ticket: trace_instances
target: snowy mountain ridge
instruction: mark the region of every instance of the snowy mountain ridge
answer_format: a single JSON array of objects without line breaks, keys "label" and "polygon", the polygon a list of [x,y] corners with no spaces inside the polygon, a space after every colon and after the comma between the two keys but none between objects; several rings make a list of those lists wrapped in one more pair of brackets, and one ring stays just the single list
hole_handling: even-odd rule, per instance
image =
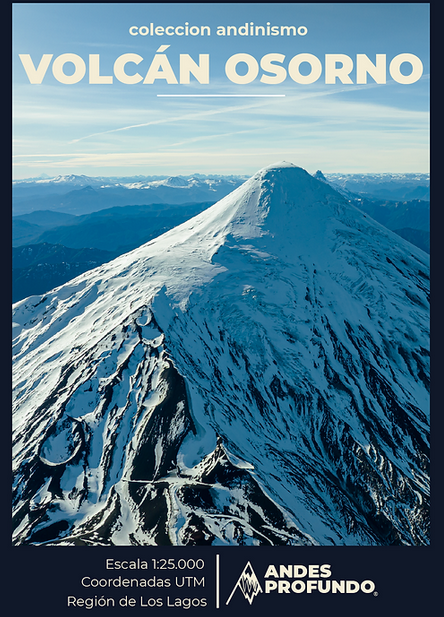
[{"label": "snowy mountain ridge", "polygon": [[108,177],[102,176],[89,176],[82,174],[65,174],[54,177],[19,179],[12,182],[12,186],[30,186],[35,185],[39,187],[54,185],[66,185],[66,190],[70,190],[74,187],[89,187],[100,188],[116,186],[132,189],[135,188],[146,188],[160,186],[167,186],[179,188],[185,188],[194,185],[208,185],[228,183],[233,183],[247,179],[247,176],[222,176],[214,175],[204,176],[197,174],[186,176],[161,176]]},{"label": "snowy mountain ridge", "polygon": [[14,542],[18,544],[428,544],[428,256],[361,213],[328,185],[292,164],[283,162],[265,168],[206,211],[135,250],[82,275],[41,297],[27,298],[14,305]]},{"label": "snowy mountain ridge", "polygon": [[188,177],[174,176],[161,178],[155,177],[131,177],[113,178],[81,176],[71,174],[48,179],[13,182],[13,212],[15,216],[29,213],[38,210],[49,210],[80,215],[118,206],[159,204],[180,204],[201,203],[209,201],[215,202],[228,194],[247,179],[241,176]]}]

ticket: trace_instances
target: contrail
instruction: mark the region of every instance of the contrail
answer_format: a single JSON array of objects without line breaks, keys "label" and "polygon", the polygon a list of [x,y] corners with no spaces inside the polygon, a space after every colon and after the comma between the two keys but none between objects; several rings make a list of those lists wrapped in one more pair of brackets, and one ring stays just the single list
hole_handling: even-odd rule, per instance
[{"label": "contrail", "polygon": [[126,126],[95,133],[70,141],[70,144],[79,142],[92,137],[107,134],[128,130],[135,128],[145,127],[155,125],[165,124],[173,122],[198,118],[202,118],[204,116],[208,116],[235,111],[249,109],[266,105],[268,103],[262,102],[258,103],[246,105],[218,108],[211,110],[195,112],[195,113],[172,117],[165,118],[144,123]]}]

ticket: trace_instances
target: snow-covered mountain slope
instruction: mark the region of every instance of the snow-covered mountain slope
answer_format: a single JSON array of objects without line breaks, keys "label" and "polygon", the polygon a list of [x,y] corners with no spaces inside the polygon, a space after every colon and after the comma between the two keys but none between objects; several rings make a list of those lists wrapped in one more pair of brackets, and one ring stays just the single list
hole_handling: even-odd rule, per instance
[{"label": "snow-covered mountain slope", "polygon": [[428,256],[354,208],[333,188],[292,164],[281,163],[265,168],[212,207],[160,237],[65,284],[42,297],[31,297],[14,305],[14,542],[18,544],[273,544],[336,545],[428,544],[429,360]]}]

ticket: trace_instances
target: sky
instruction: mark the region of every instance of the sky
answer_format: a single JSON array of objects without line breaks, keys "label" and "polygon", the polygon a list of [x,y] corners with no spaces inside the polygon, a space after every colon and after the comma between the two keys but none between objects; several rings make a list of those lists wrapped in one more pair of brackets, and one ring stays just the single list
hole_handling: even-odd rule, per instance
[{"label": "sky", "polygon": [[[319,169],[326,173],[429,172],[429,3],[28,3],[13,3],[13,179],[73,173],[97,176],[220,174],[252,174],[264,166],[286,159],[312,173]],[[412,54],[422,62],[422,76],[412,84],[398,83],[388,70],[392,59],[401,54]],[[374,65],[377,55],[386,55],[386,83],[378,83],[369,75],[366,84],[358,84],[356,68],[358,54],[365,54]],[[349,75],[350,83],[326,83],[326,56],[341,54],[351,59],[353,67]],[[277,36],[217,34],[219,26],[240,28],[250,26],[296,26],[296,37],[283,33]],[[192,73],[187,84],[179,73],[188,58],[201,65],[208,56],[208,83],[200,83]],[[312,54],[312,83],[295,82],[294,56]],[[143,77],[138,83],[122,83],[113,68],[116,60],[125,54],[138,54],[140,63],[128,62],[125,74]],[[260,63],[264,55],[280,67],[279,83],[266,83],[260,78],[271,76]],[[20,56],[28,55],[34,68],[42,67],[41,83],[31,83]],[[145,33],[151,25],[169,29],[174,34],[131,35],[129,31]],[[94,70],[89,63],[99,61],[99,76],[113,83],[89,83]],[[78,83],[66,83],[74,70],[74,64],[62,54],[76,54]],[[236,54],[245,54],[229,73],[226,66]],[[395,75],[408,75],[413,67],[405,61]],[[309,63],[300,64],[300,82],[308,73]],[[146,75],[155,73],[152,83],[144,83]],[[322,70],[315,80],[316,59]],[[46,73],[42,63],[51,54]]]}]

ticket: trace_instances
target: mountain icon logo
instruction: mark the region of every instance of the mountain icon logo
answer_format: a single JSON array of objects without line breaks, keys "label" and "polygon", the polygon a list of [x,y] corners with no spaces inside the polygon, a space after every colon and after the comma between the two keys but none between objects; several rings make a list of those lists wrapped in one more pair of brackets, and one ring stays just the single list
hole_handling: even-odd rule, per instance
[{"label": "mountain icon logo", "polygon": [[227,606],[232,598],[237,588],[239,588],[245,598],[249,603],[251,605],[254,599],[258,594],[263,592],[258,579],[249,561],[247,563],[238,580],[231,593],[231,594],[226,603]]}]

